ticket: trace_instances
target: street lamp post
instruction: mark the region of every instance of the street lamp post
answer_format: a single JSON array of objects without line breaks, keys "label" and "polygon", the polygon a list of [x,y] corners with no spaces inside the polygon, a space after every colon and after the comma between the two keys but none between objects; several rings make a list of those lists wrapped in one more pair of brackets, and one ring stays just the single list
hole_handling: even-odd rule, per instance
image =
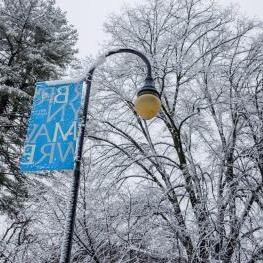
[{"label": "street lamp post", "polygon": [[158,114],[161,105],[158,91],[155,89],[154,82],[152,75],[151,65],[149,61],[145,55],[140,52],[136,50],[126,48],[122,48],[116,50],[110,51],[100,58],[100,60],[90,69],[86,78],[85,77],[86,87],[86,91],[84,100],[84,104],[82,114],[82,119],[80,127],[75,160],[75,164],[73,174],[74,177],[71,192],[71,199],[68,208],[67,212],[68,212],[64,233],[64,238],[61,251],[60,259],[60,263],[70,263],[71,252],[75,218],[78,195],[79,186],[80,180],[80,171],[82,154],[83,150],[83,146],[85,130],[87,119],[88,105],[90,93],[91,84],[94,71],[96,67],[104,62],[106,58],[112,55],[120,53],[129,53],[134,54],[141,58],[146,65],[147,69],[147,73],[144,85],[137,93],[137,98],[134,104],[135,106],[135,110],[139,116],[146,120],[150,119],[154,117]]}]

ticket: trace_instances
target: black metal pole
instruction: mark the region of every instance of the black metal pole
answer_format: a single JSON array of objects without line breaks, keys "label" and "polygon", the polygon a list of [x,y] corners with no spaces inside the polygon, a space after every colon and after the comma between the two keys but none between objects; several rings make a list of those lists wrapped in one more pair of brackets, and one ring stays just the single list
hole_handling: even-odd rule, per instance
[{"label": "black metal pole", "polygon": [[152,90],[153,80],[152,76],[151,65],[149,61],[145,55],[138,51],[131,49],[125,48],[110,51],[103,56],[102,61],[97,63],[97,65],[93,66],[89,72],[87,78],[85,79],[86,85],[86,91],[83,105],[82,118],[77,146],[77,151],[75,161],[75,165],[73,173],[73,182],[71,192],[70,202],[68,206],[68,213],[65,226],[63,243],[60,256],[60,263],[70,263],[72,243],[76,213],[78,195],[80,180],[80,173],[81,161],[83,149],[83,145],[85,132],[85,128],[87,120],[88,104],[90,95],[91,83],[94,71],[97,66],[103,63],[106,57],[119,53],[130,53],[134,54],[138,56],[143,60],[146,65],[147,69],[146,85],[149,85]]},{"label": "black metal pole", "polygon": [[60,259],[60,263],[70,263],[72,243],[74,228],[74,224],[75,220],[77,203],[79,187],[80,179],[80,173],[81,161],[83,149],[83,145],[85,132],[85,128],[87,120],[88,105],[90,94],[91,83],[93,74],[95,67],[89,71],[88,76],[86,80],[86,91],[84,100],[84,104],[82,114],[82,118],[80,128],[79,137],[77,145],[77,153],[75,159],[75,165],[73,173],[73,182],[71,192],[70,203],[69,203],[67,212],[68,212],[67,218],[65,226],[64,235],[63,245],[61,251]]}]

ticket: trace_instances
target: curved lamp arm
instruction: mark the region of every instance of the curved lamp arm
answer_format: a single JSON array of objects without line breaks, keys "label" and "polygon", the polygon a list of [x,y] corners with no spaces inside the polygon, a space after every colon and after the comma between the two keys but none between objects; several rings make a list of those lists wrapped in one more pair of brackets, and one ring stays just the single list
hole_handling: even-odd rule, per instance
[{"label": "curved lamp arm", "polygon": [[106,58],[112,55],[120,53],[129,53],[134,54],[141,58],[146,65],[147,69],[147,75],[146,79],[153,79],[152,76],[152,70],[151,65],[148,59],[144,54],[139,51],[133,49],[125,48],[119,48],[121,49],[112,50],[107,52],[103,55],[101,55],[95,63],[90,69],[88,74],[98,66],[102,64],[106,61]]},{"label": "curved lamp arm", "polygon": [[[154,81],[152,75],[152,70],[151,65],[148,59],[144,54],[139,51],[133,49],[125,48],[121,48],[114,50],[110,51],[99,57],[94,64],[90,69],[85,79],[87,86],[88,93],[86,93],[85,100],[85,104],[89,99],[89,92],[91,87],[91,83],[94,71],[97,67],[105,62],[107,57],[115,54],[122,53],[130,53],[136,55],[142,59],[146,66],[147,70],[145,81],[143,87],[138,90],[137,94],[137,98],[134,103],[135,107],[135,111],[144,119],[147,120],[152,118],[156,116],[160,109],[161,104],[160,100],[160,96],[159,92],[155,89]],[[86,116],[87,112],[86,106],[84,109],[83,115]]]}]

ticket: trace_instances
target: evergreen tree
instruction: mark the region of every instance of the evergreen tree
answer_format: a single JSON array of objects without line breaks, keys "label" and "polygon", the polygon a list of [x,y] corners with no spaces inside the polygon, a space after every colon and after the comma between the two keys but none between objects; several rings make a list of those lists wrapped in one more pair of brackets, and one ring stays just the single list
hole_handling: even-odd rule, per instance
[{"label": "evergreen tree", "polygon": [[74,47],[77,39],[77,34],[75,29],[69,25],[64,12],[59,8],[55,6],[55,1],[51,0],[46,1],[42,0],[0,0],[0,194],[0,210],[7,212],[11,215],[16,211],[15,207],[26,197],[25,180],[19,170],[18,165],[22,150],[34,90],[35,81],[54,79],[61,77],[63,71],[73,58],[76,51]]}]

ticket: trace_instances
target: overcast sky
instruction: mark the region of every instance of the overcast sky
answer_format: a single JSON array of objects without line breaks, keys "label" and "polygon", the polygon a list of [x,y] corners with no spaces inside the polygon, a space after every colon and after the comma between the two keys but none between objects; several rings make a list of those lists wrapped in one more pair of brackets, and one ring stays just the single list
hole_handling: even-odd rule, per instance
[{"label": "overcast sky", "polygon": [[[84,56],[92,54],[95,57],[100,49],[100,45],[106,37],[103,31],[103,24],[107,18],[107,16],[113,12],[120,12],[122,7],[126,5],[133,5],[137,2],[140,2],[144,0],[73,0],[56,0],[58,6],[63,10],[67,12],[67,17],[70,23],[74,25],[78,31],[79,35],[78,45],[80,56]],[[216,0],[220,5],[236,4],[240,6],[240,11],[245,14],[252,17],[255,16],[259,18],[263,19],[263,0]]]}]

